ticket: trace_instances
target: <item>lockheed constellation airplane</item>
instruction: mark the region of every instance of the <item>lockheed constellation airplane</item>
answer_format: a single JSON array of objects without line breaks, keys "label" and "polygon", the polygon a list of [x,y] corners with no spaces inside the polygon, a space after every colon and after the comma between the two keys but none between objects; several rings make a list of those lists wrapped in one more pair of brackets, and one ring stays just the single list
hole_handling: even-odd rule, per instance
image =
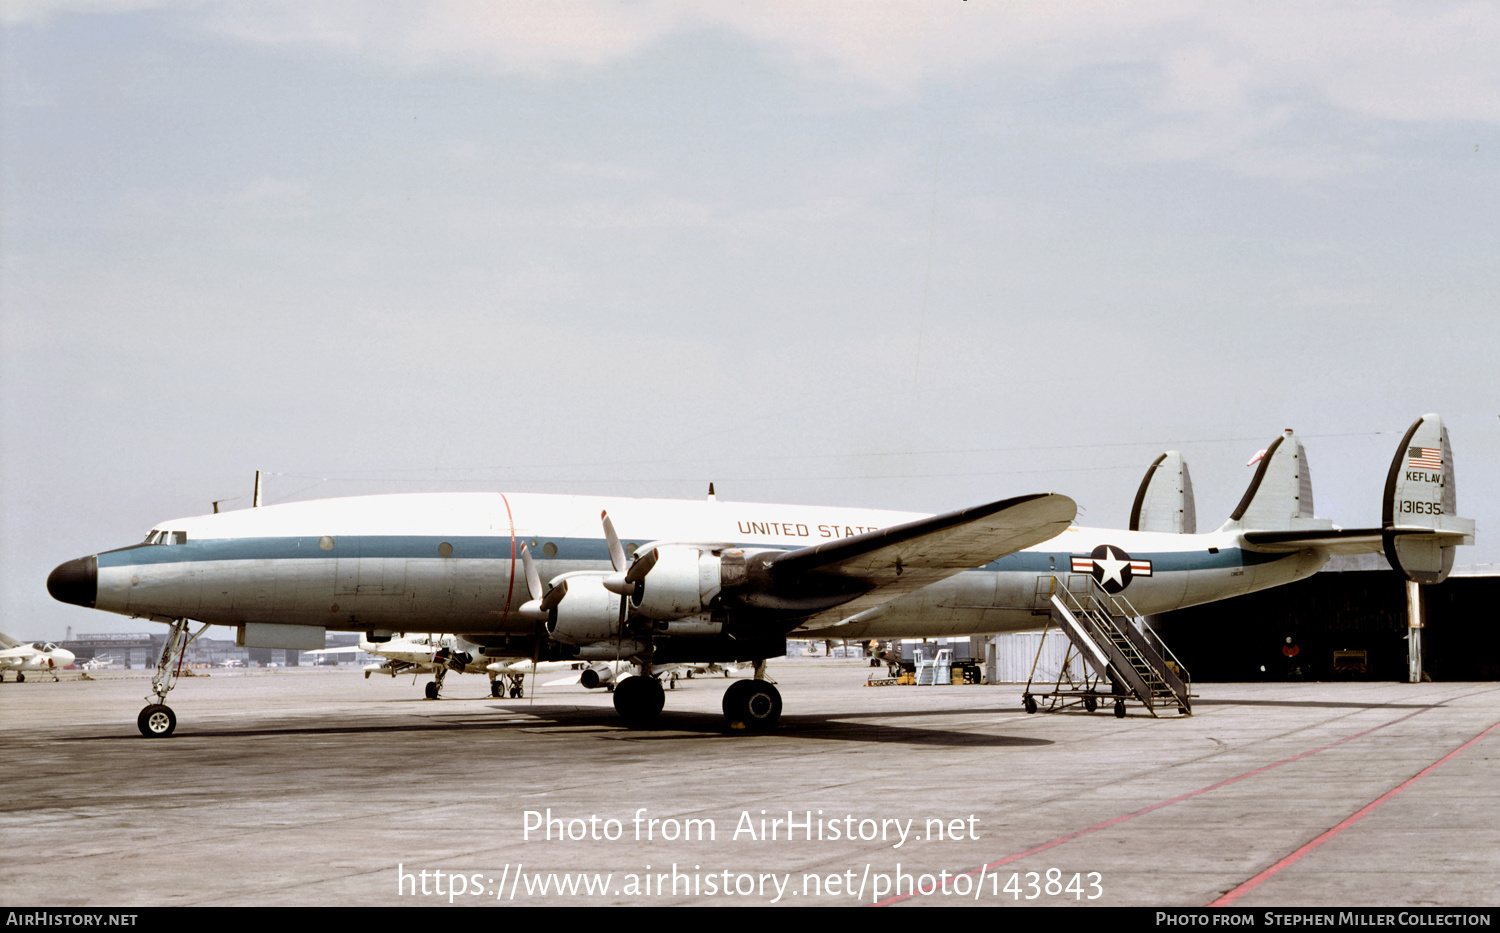
[{"label": "lockheed constellation airplane", "polygon": [[[1180,458],[1159,457],[1139,489],[1129,532],[1075,527],[1075,501],[1059,494],[1022,495],[936,516],[864,509],[736,503],[489,493],[388,495],[289,503],[173,520],[154,527],[144,542],[65,562],[48,577],[49,592],[61,601],[166,623],[172,627],[138,728],[147,736],[171,735],[177,717],[163,702],[174,681],[173,660],[212,624],[237,626],[245,646],[322,649],[326,630],[361,631],[376,639],[405,631],[455,632],[495,655],[547,661],[632,661],[642,673],[616,685],[614,707],[634,727],[652,723],[665,704],[655,666],[686,662],[754,662],[757,676],[730,684],[722,704],[731,727],[768,730],[779,722],[783,699],[764,675],[765,659],[782,656],[788,636],[852,639],[957,636],[1038,628],[1055,574],[1088,572],[1109,594],[1125,591],[1140,614],[1158,613],[1281,585],[1313,575],[1332,554],[1381,551],[1413,581],[1439,583],[1452,569],[1455,545],[1473,543],[1474,522],[1456,517],[1452,451],[1441,418],[1427,414],[1407,430],[1388,471],[1380,526],[1345,530],[1314,516],[1310,478],[1302,445],[1289,430],[1268,446],[1240,503],[1219,530],[1195,535],[1190,490]],[[190,637],[190,619],[204,624]]]}]

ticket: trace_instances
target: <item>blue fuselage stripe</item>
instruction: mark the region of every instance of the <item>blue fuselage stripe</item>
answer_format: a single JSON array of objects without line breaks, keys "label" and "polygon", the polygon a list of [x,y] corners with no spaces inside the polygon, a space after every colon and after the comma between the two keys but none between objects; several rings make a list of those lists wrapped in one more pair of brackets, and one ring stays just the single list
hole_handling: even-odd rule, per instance
[{"label": "blue fuselage stripe", "polygon": [[[327,549],[321,537],[265,537],[197,540],[174,545],[139,545],[98,554],[99,568],[231,560],[334,559],[441,559],[440,545],[452,546],[448,559],[510,560],[514,555],[510,536],[455,537],[402,535],[338,536]],[[1151,561],[1153,573],[1234,568],[1269,563],[1291,555],[1283,553],[1264,553],[1221,547],[1215,554],[1204,550],[1133,553],[1131,559]],[[978,568],[993,572],[1070,573],[1073,554],[1065,551],[1020,551]],[[606,541],[592,538],[536,539],[556,547],[555,554],[548,554],[540,547],[532,550],[538,560],[609,563]],[[764,548],[765,544],[746,544],[740,546]]]}]

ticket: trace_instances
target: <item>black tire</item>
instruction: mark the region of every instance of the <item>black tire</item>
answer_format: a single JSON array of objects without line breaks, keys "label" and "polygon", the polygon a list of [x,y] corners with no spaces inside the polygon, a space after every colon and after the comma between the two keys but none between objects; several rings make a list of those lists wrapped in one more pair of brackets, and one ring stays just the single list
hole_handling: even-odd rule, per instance
[{"label": "black tire", "polygon": [[176,721],[174,712],[167,706],[162,704],[152,704],[145,707],[138,716],[138,729],[145,738],[164,738],[172,735],[175,730]]},{"label": "black tire", "polygon": [[1117,700],[1114,705],[1114,715],[1118,718],[1125,718],[1126,714],[1125,704],[1123,700]]},{"label": "black tire", "polygon": [[491,696],[495,698],[499,698],[503,697],[503,688],[501,684],[497,679],[490,682]]},{"label": "black tire", "polygon": [[632,676],[619,683],[613,692],[613,701],[617,712],[631,728],[647,728],[654,723],[664,707],[665,699],[663,688],[655,678],[648,676]]},{"label": "black tire", "polygon": [[1083,703],[1084,707],[1087,712],[1092,713],[1097,710],[1097,699],[1091,695],[1089,696],[1085,696]]},{"label": "black tire", "polygon": [[434,681],[427,684],[425,688],[425,695],[428,700],[437,700],[439,696],[439,689],[438,684]]},{"label": "black tire", "polygon": [[524,688],[519,685],[512,685],[509,690],[509,696],[512,698],[523,698],[524,694]]},{"label": "black tire", "polygon": [[25,682],[25,675],[21,672],[17,672],[16,681],[17,683],[21,683]]},{"label": "black tire", "polygon": [[779,692],[775,686],[765,681],[741,680],[731,685],[724,694],[722,707],[730,728],[755,732],[773,731],[778,725],[783,706]]},{"label": "black tire", "polygon": [[1034,697],[1029,694],[1023,695],[1023,707],[1028,714],[1032,714],[1036,713],[1038,709],[1038,705]]}]

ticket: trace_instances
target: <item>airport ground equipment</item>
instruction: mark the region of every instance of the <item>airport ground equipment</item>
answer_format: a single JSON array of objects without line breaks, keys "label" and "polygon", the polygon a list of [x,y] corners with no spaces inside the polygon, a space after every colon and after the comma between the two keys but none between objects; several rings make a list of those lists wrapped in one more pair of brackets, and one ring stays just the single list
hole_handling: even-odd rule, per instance
[{"label": "airport ground equipment", "polygon": [[948,648],[938,649],[932,659],[925,658],[919,650],[916,657],[916,685],[927,686],[951,683],[952,650]]},{"label": "airport ground equipment", "polygon": [[[1124,596],[1111,595],[1089,574],[1056,575],[1050,585],[1050,618],[1042,643],[1055,625],[1071,642],[1060,674],[1048,693],[1035,691],[1035,663],[1022,700],[1028,714],[1044,707],[1049,712],[1080,705],[1089,712],[1094,712],[1101,700],[1113,700],[1115,716],[1124,717],[1128,699],[1141,703],[1154,718],[1160,710],[1176,707],[1183,716],[1191,713],[1190,680],[1185,669]],[[1079,671],[1073,671],[1073,658],[1079,660]]]}]

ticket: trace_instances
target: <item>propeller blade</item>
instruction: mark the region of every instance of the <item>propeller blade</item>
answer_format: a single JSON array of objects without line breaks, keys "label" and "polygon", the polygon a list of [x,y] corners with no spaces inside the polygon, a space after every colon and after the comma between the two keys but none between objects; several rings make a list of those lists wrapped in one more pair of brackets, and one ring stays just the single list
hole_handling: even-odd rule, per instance
[{"label": "propeller blade", "polygon": [[644,554],[638,554],[636,560],[625,574],[625,582],[632,586],[644,578],[654,566],[659,558],[658,550],[653,548]]},{"label": "propeller blade", "polygon": [[539,600],[544,596],[538,570],[527,545],[523,545],[521,551],[522,561],[529,593],[531,600]]},{"label": "propeller blade", "polygon": [[611,562],[614,570],[617,574],[626,570],[626,557],[620,541],[612,522],[605,511],[601,511],[601,518],[608,546]]},{"label": "propeller blade", "polygon": [[566,580],[564,580],[547,593],[540,601],[540,607],[542,611],[550,613],[562,600],[565,596],[567,591],[568,585]]}]

